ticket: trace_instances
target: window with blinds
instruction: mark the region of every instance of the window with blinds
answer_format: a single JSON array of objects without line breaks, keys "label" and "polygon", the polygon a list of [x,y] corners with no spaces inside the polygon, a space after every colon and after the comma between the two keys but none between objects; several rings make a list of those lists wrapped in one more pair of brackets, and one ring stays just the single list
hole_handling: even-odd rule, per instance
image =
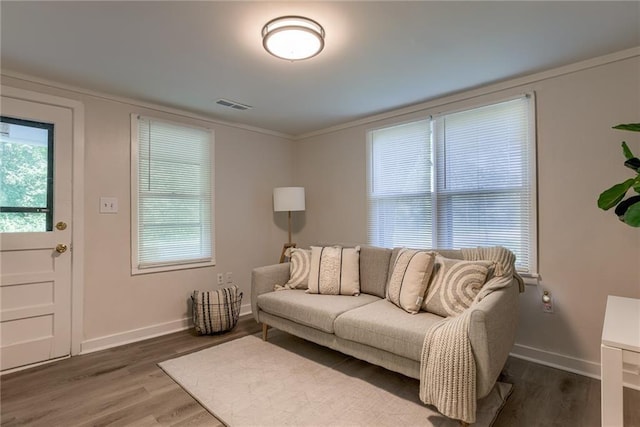
[{"label": "window with blinds", "polygon": [[213,131],[132,115],[132,269],[134,274],[210,265],[214,265],[213,178]]},{"label": "window with blinds", "polygon": [[373,131],[369,134],[368,225],[370,243],[377,246],[386,247],[405,246],[419,248],[432,247],[433,224],[432,217],[433,206],[432,199],[432,151],[430,141],[430,123],[428,119]]},{"label": "window with blinds", "polygon": [[472,109],[435,116],[430,119],[369,132],[369,240],[371,244],[386,247],[402,246],[432,248],[454,248],[501,245],[513,251],[517,258],[517,268],[522,274],[537,274],[536,245],[535,143],[532,96],[525,96],[520,98]]}]

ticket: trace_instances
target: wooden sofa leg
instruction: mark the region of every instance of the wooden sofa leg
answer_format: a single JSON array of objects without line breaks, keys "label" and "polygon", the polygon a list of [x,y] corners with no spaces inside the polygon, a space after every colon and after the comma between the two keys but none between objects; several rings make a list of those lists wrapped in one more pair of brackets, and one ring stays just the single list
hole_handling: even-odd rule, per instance
[{"label": "wooden sofa leg", "polygon": [[460,421],[460,423],[461,427],[469,427],[469,423],[463,422],[465,421]]},{"label": "wooden sofa leg", "polygon": [[265,323],[263,323],[262,326],[262,337],[263,341],[267,341],[268,337],[268,325]]}]

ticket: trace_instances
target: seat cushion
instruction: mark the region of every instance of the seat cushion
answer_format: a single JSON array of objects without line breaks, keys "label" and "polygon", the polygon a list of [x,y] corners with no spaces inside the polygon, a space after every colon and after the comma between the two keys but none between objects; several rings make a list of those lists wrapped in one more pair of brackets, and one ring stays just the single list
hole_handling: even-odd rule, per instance
[{"label": "seat cushion", "polygon": [[333,295],[309,294],[302,290],[284,290],[286,291],[268,292],[257,297],[257,304],[260,309],[270,314],[291,320],[298,323],[329,333],[334,333],[334,320],[341,314],[348,311],[380,300],[380,298],[372,295],[364,294],[357,296]]},{"label": "seat cushion", "polygon": [[425,334],[431,326],[444,318],[431,313],[421,312],[414,314],[408,313],[387,300],[382,300],[351,310],[340,315],[334,323],[335,333],[338,337],[388,351],[395,354],[414,360],[419,361]]}]

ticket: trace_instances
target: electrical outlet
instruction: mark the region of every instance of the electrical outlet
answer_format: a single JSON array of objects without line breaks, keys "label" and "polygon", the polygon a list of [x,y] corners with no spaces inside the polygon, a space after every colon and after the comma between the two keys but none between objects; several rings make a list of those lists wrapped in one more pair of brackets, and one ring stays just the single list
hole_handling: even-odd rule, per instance
[{"label": "electrical outlet", "polygon": [[553,300],[551,296],[551,295],[548,291],[544,291],[542,296],[543,312],[548,313],[554,313]]},{"label": "electrical outlet", "polygon": [[118,211],[118,199],[114,197],[100,197],[100,213],[117,213]]},{"label": "electrical outlet", "polygon": [[223,285],[224,283],[224,278],[223,273],[218,273],[217,276],[217,284],[219,285]]},{"label": "electrical outlet", "polygon": [[232,272],[226,272],[226,283],[232,283],[233,281]]}]

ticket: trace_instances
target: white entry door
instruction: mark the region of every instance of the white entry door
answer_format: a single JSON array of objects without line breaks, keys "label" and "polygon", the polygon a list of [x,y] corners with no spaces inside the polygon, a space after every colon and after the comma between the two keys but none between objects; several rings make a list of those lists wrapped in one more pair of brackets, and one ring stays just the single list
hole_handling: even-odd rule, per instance
[{"label": "white entry door", "polygon": [[71,307],[72,167],[72,109],[13,98],[2,95],[0,108],[0,202],[0,371],[70,355],[71,343]]}]

